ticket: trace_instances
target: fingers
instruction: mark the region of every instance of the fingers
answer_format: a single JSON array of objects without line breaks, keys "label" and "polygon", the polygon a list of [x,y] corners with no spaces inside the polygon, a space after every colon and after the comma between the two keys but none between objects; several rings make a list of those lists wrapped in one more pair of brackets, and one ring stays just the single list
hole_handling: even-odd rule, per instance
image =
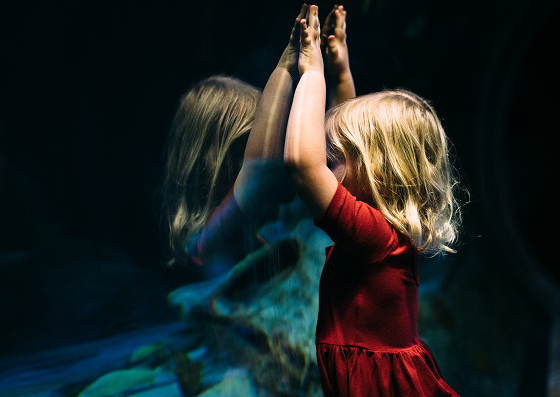
[{"label": "fingers", "polygon": [[335,11],[334,7],[329,13],[322,27],[321,32],[321,45],[323,49],[327,46],[327,39],[329,35],[331,35],[334,29],[334,19],[336,19],[334,12],[336,12]]},{"label": "fingers", "polygon": [[293,45],[294,43],[299,42],[300,36],[301,24],[301,20],[305,17],[309,7],[305,2],[302,6],[300,11],[298,15],[295,20],[293,28],[291,34],[290,41]]},{"label": "fingers", "polygon": [[300,21],[300,35],[301,39],[309,39],[313,41],[320,41],[321,35],[320,28],[320,24],[318,14],[318,6],[312,5],[308,7],[306,14],[306,18]]},{"label": "fingers", "polygon": [[307,26],[307,22],[306,19],[302,19],[300,22],[300,37],[301,43],[304,43],[307,38],[308,38],[309,34]]},{"label": "fingers", "polygon": [[296,19],[297,21],[298,19],[300,20],[305,18],[308,11],[309,6],[305,3],[302,6],[302,7],[299,14]]},{"label": "fingers", "polygon": [[336,19],[336,23],[335,27],[338,29],[346,30],[346,11],[344,10],[343,6],[339,6],[335,11]]},{"label": "fingers", "polygon": [[328,53],[330,57],[336,56],[338,52],[338,45],[336,37],[333,35],[332,35],[328,37],[328,45],[329,51]]},{"label": "fingers", "polygon": [[296,19],[293,27],[292,30],[290,38],[290,43],[292,44],[296,44],[296,42],[299,42],[300,32],[300,20],[298,19]]},{"label": "fingers", "polygon": [[344,42],[346,39],[346,12],[343,8],[343,6],[339,6],[337,10],[335,10],[336,21],[335,22],[335,27],[332,34],[334,34],[339,41]]},{"label": "fingers", "polygon": [[318,14],[318,6],[312,5],[310,8],[310,24],[309,22],[310,27],[311,27],[316,30],[320,30],[320,24]]}]

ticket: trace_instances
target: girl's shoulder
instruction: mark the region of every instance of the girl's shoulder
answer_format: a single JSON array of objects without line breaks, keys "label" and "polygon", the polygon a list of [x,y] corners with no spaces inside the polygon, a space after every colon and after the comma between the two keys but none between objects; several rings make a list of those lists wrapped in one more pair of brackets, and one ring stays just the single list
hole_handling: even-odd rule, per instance
[{"label": "girl's shoulder", "polygon": [[340,245],[344,250],[357,257],[366,258],[370,261],[376,261],[381,259],[390,251],[400,244],[399,234],[385,218],[380,210],[362,201],[357,200],[340,182],[331,202],[319,220],[315,222],[317,226],[324,230],[336,244]]}]

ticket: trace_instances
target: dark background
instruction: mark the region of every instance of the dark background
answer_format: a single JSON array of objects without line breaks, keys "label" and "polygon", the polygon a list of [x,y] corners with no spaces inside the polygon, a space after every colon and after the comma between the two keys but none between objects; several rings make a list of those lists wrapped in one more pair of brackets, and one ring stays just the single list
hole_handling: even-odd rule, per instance
[{"label": "dark background", "polygon": [[[3,2],[0,6],[0,302],[2,351],[8,355],[29,349],[85,340],[168,320],[165,304],[166,292],[189,281],[188,273],[165,268],[158,223],[158,189],[165,138],[180,97],[195,80],[217,73],[233,75],[262,89],[286,43],[301,3],[293,1],[273,2],[212,0],[204,2],[85,1],[77,2]],[[552,1],[474,1],[470,2],[361,0],[346,2],[350,59],[358,94],[402,86],[432,100],[455,147],[456,165],[471,196],[465,196],[464,227],[459,253],[447,260],[443,289],[449,297],[444,312],[452,318],[450,331],[454,338],[450,372],[470,368],[478,377],[504,383],[513,382],[512,391],[521,395],[544,395],[549,356],[550,327],[560,308],[560,269],[556,253],[558,214],[552,194],[556,184],[559,89],[558,41],[559,3]],[[320,16],[323,21],[332,3],[320,1]],[[455,386],[469,391],[469,382],[457,375]]]}]

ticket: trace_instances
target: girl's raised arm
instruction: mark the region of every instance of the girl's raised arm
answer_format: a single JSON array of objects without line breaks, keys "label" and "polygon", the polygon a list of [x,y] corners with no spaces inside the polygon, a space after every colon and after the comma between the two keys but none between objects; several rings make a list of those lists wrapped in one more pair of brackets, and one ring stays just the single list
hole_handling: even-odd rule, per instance
[{"label": "girl's raised arm", "polygon": [[293,94],[293,77],[297,72],[297,64],[299,52],[299,38],[300,22],[308,10],[308,6],[304,3],[293,27],[289,42],[265,87],[257,109],[251,132],[248,139],[241,170],[234,185],[234,195],[240,207],[245,214],[258,218],[262,216],[279,195],[278,189],[283,187],[281,182],[284,172],[282,164],[286,126]]},{"label": "girl's raised arm", "polygon": [[284,155],[284,164],[295,185],[298,194],[315,219],[319,219],[329,204],[338,186],[337,179],[327,166],[326,157],[326,144],[324,124],[326,95],[326,88],[320,44],[320,30],[317,6],[310,6],[306,20],[301,21],[299,68],[301,78],[295,93],[287,128]]}]

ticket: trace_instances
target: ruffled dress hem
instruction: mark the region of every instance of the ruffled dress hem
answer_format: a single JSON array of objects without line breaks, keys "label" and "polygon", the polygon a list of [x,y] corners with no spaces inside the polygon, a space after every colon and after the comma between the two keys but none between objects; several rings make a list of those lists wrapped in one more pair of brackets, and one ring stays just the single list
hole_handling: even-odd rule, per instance
[{"label": "ruffled dress hem", "polygon": [[459,396],[444,380],[436,360],[428,346],[422,340],[421,343],[409,348],[389,350],[370,350],[366,348],[355,346],[342,346],[325,343],[317,343],[317,356],[322,385],[326,397],[338,396],[343,397],[392,396],[415,396],[424,397]]}]

